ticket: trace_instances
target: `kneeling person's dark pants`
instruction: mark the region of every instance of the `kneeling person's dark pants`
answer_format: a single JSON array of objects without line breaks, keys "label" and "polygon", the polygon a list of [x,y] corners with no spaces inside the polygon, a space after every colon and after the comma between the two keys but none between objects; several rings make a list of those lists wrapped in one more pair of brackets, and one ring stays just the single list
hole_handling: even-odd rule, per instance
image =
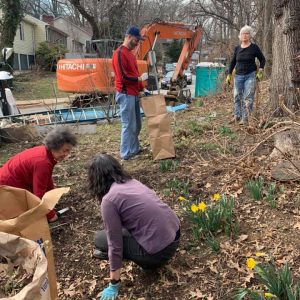
[{"label": "kneeling person's dark pants", "polygon": [[[140,245],[137,242],[130,234],[127,230],[123,229],[123,258],[126,259],[131,260],[144,269],[155,269],[160,267],[166,264],[174,255],[179,244],[180,234],[180,230],[176,233],[176,237],[174,241],[169,245],[162,250],[157,253],[153,254],[147,253],[145,249]],[[95,243],[96,248],[105,253],[108,253],[108,247],[106,234],[104,230],[96,232]]]}]

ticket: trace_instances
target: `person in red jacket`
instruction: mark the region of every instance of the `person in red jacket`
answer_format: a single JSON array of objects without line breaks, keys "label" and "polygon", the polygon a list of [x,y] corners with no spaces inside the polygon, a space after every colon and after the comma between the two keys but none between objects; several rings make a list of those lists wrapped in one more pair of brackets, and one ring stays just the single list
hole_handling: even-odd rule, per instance
[{"label": "person in red jacket", "polygon": [[139,100],[138,96],[140,91],[143,90],[143,82],[148,78],[148,74],[144,73],[140,77],[136,58],[132,52],[132,50],[138,46],[139,42],[145,39],[141,36],[140,31],[137,27],[131,26],[126,32],[123,44],[113,53],[112,61],[115,77],[116,101],[120,107],[120,112],[122,128],[121,136],[120,155],[123,160],[131,160],[141,151],[138,137],[141,129],[141,118]]},{"label": "person in red jacket", "polygon": [[[77,143],[75,135],[66,127],[58,127],[48,133],[44,140],[44,145],[34,147],[23,151],[15,155],[0,168],[0,185],[5,185],[28,190],[41,199],[46,192],[54,188],[52,176],[53,169],[57,162],[61,161],[69,154],[71,150]],[[55,210],[51,210],[47,215],[48,222],[55,222],[58,218]]]}]

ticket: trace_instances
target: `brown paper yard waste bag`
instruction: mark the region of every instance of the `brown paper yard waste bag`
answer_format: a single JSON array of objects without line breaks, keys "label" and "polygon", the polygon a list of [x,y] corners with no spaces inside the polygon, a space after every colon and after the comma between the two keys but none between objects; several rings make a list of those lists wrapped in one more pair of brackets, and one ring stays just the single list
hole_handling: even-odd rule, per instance
[{"label": "brown paper yard waste bag", "polygon": [[166,109],[165,99],[163,95],[153,95],[141,98],[141,102],[142,106],[146,119],[147,129],[150,141],[150,145],[152,152],[154,160],[164,159],[169,158],[175,157],[175,150],[173,141],[172,137],[171,122]]},{"label": "brown paper yard waste bag", "polygon": [[0,231],[17,235],[37,242],[42,248],[46,256],[48,263],[48,274],[51,298],[53,300],[58,299],[57,288],[57,284],[54,264],[53,249],[49,228],[46,215],[57,203],[63,194],[68,192],[70,188],[60,188],[52,190],[46,193],[41,200],[36,196],[26,190],[7,186],[0,186]]},{"label": "brown paper yard waste bag", "polygon": [[0,232],[0,300],[51,300],[50,294],[50,290],[47,271],[47,260],[40,246],[36,242],[14,235],[2,232]]}]

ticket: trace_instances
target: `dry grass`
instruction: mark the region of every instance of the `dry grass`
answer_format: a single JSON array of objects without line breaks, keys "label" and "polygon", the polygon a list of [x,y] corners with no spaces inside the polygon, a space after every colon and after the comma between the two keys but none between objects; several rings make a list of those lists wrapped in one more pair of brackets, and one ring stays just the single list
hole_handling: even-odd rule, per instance
[{"label": "dry grass", "polygon": [[44,72],[46,71],[39,72],[35,71],[35,72],[24,73],[14,76],[13,87],[13,94],[16,100],[25,100],[48,99],[66,97],[70,94],[58,91],[57,87],[56,78],[56,73],[52,72]]}]

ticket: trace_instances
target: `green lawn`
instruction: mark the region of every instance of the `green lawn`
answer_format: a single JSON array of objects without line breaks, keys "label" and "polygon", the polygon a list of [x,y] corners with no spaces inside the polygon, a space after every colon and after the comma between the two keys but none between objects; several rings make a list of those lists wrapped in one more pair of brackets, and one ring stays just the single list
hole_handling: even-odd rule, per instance
[{"label": "green lawn", "polygon": [[14,96],[16,100],[25,100],[46,99],[66,97],[70,94],[68,93],[58,91],[56,80],[56,73],[52,72],[39,72],[35,71],[35,72],[26,73],[17,75],[14,76],[13,87],[12,91]]}]

